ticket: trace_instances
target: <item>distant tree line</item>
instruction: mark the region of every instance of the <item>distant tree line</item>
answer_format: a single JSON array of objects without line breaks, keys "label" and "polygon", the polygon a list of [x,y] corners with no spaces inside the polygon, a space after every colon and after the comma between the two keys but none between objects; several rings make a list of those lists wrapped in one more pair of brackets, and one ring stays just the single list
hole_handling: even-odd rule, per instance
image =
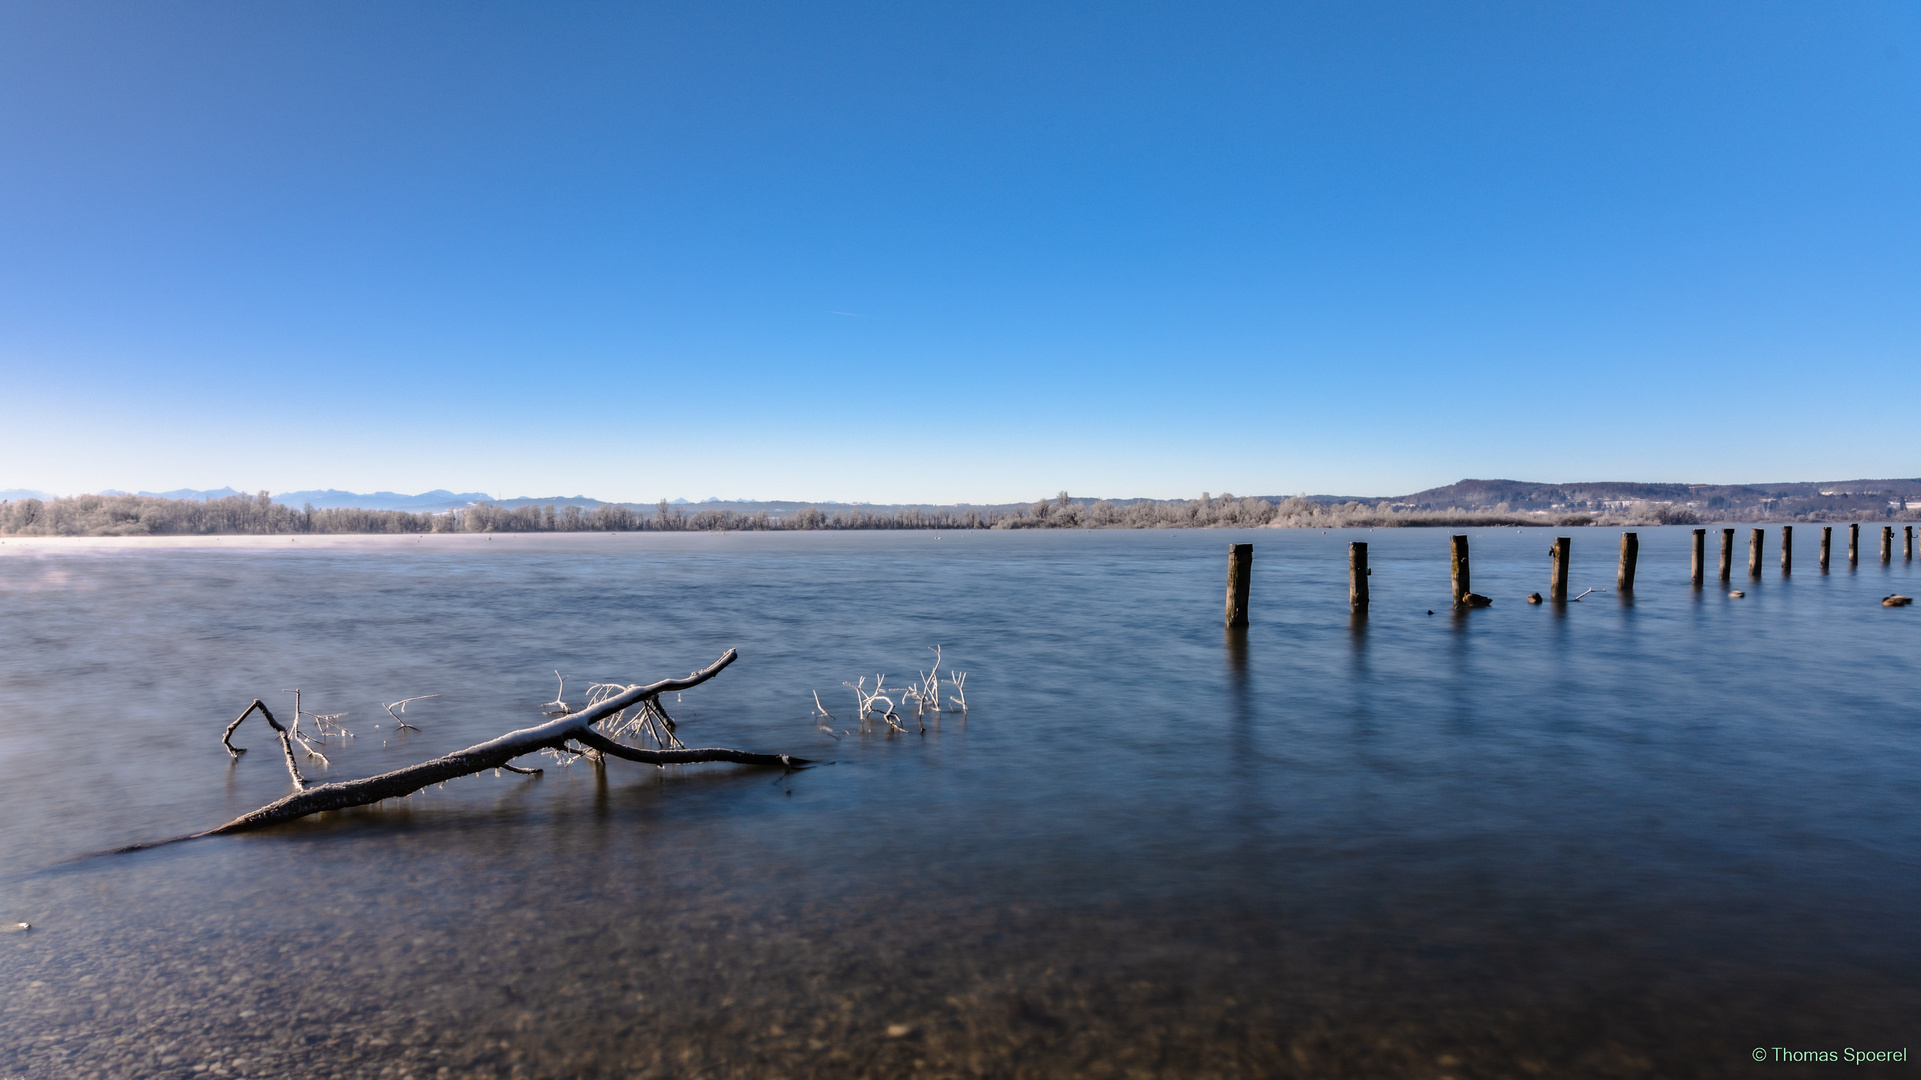
[{"label": "distant tree line", "polygon": [[419,533],[448,530],[438,515],[400,511],[341,508],[295,510],[272,501],[265,491],[252,498],[237,496],[203,501],[127,495],[85,495],[46,501],[30,498],[0,503],[0,534],[70,536],[229,535],[308,533]]},{"label": "distant tree line", "polygon": [[448,533],[939,529],[1296,527],[1300,528],[1518,525],[1643,525],[1696,523],[1694,511],[1669,504],[1639,504],[1621,512],[1552,515],[1511,511],[1504,505],[1488,510],[1410,510],[1382,503],[1326,503],[1297,497],[1274,501],[1203,493],[1201,499],[1127,502],[1074,500],[1066,492],[1011,511],[909,507],[890,512],[807,507],[788,515],[715,509],[688,511],[662,500],[649,515],[627,506],[525,505],[509,509],[487,502],[441,513],[282,506],[262,492],[252,498],[240,496],[202,501],[126,495],[0,501],[0,535],[83,536]]}]

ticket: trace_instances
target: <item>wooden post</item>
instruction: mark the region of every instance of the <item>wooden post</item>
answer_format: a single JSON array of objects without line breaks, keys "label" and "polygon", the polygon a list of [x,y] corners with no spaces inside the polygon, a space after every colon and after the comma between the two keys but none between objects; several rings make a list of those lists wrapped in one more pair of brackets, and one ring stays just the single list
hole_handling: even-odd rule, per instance
[{"label": "wooden post", "polygon": [[1551,564],[1549,599],[1556,603],[1564,603],[1567,598],[1567,586],[1569,566],[1570,537],[1557,537],[1550,548]]},{"label": "wooden post", "polygon": [[1823,526],[1819,550],[1819,568],[1825,574],[1829,568],[1832,533],[1832,526]]},{"label": "wooden post", "polygon": [[1761,564],[1765,530],[1761,528],[1753,528],[1751,532],[1749,558],[1749,577],[1758,578],[1761,572]]},{"label": "wooden post", "polygon": [[1233,544],[1230,548],[1226,602],[1226,624],[1229,628],[1248,626],[1248,605],[1251,580],[1252,544]]},{"label": "wooden post", "polygon": [[1792,526],[1786,525],[1782,526],[1780,559],[1781,565],[1781,571],[1784,576],[1791,574],[1792,562]]},{"label": "wooden post", "polygon": [[1852,523],[1849,525],[1848,560],[1851,568],[1858,564],[1859,523]]},{"label": "wooden post", "polygon": [[1891,562],[1893,530],[1891,526],[1883,526],[1880,549],[1880,560],[1884,565]]},{"label": "wooden post", "polygon": [[1636,565],[1638,554],[1638,534],[1633,532],[1624,532],[1621,538],[1620,561],[1617,573],[1617,588],[1619,592],[1625,593],[1633,591]]},{"label": "wooden post", "polygon": [[1912,561],[1914,554],[1914,525],[1904,526],[1904,561]]},{"label": "wooden post", "polygon": [[1704,550],[1706,530],[1702,528],[1692,529],[1691,583],[1693,588],[1698,589],[1703,588],[1705,563]]},{"label": "wooden post", "polygon": [[1451,566],[1452,598],[1454,606],[1458,608],[1462,605],[1464,596],[1471,592],[1469,546],[1467,535],[1453,535],[1451,539]]},{"label": "wooden post", "polygon": [[1724,528],[1722,532],[1719,556],[1719,580],[1724,583],[1730,581],[1732,562],[1735,530],[1731,528]]},{"label": "wooden post", "polygon": [[1367,543],[1363,542],[1351,542],[1349,546],[1350,560],[1350,609],[1352,614],[1363,615],[1367,613],[1369,601]]}]

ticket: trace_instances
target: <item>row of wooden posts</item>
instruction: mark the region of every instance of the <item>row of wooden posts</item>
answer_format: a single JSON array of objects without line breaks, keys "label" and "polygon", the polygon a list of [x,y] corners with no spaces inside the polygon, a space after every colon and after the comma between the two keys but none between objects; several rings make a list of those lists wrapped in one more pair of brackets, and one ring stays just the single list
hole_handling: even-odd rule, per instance
[{"label": "row of wooden posts", "polygon": [[[1230,547],[1226,618],[1228,627],[1247,626],[1253,544],[1235,544]],[[1471,592],[1468,536],[1451,536],[1452,598],[1456,607],[1481,606],[1475,602],[1483,600]],[[1364,615],[1369,603],[1367,542],[1349,543],[1350,605],[1352,611]],[[1550,584],[1547,600],[1558,603],[1567,601],[1570,537],[1556,537],[1550,548]],[[1621,535],[1620,559],[1617,574],[1617,590],[1625,593],[1633,590],[1638,554],[1638,533],[1626,532]],[[1706,528],[1692,530],[1691,585],[1697,589],[1704,585]],[[1719,580],[1726,583],[1731,578],[1736,528],[1721,529],[1719,553]],[[1748,573],[1752,579],[1761,576],[1766,529],[1754,527],[1749,534]],[[1781,526],[1780,566],[1782,574],[1792,573],[1793,526]],[[1833,526],[1822,526],[1818,564],[1823,573],[1829,569]],[[1892,561],[1894,528],[1882,527],[1879,559],[1884,565]],[[1859,563],[1859,524],[1848,525],[1848,561],[1851,566]],[[1903,526],[1904,559],[1914,559],[1915,526]]]}]

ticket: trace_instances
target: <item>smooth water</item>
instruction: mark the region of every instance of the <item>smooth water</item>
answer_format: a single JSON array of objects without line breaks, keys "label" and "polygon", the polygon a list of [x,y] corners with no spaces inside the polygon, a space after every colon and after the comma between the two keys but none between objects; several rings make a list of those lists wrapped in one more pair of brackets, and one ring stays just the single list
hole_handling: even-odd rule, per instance
[{"label": "smooth water", "polygon": [[[0,1076],[1093,1076],[1798,1076],[1836,1067],[1753,1062],[1755,1049],[1901,1048],[1921,1015],[1920,608],[1883,609],[1882,595],[1921,589],[1913,563],[1814,566],[1815,529],[1802,527],[1795,575],[1735,573],[1745,599],[1687,585],[1687,529],[1642,529],[1639,586],[1630,605],[1609,590],[1561,608],[1522,601],[1547,585],[1547,531],[1474,531],[1474,586],[1494,607],[1451,615],[1445,530],[468,536],[0,544],[0,922],[33,927],[0,935]],[[251,719],[235,737],[252,752],[230,763],[219,732],[254,697],[345,716],[355,734],[316,775],[343,779],[401,766],[538,721],[560,669],[577,704],[590,680],[645,682],[702,666],[732,646],[742,659],[677,707],[688,743],[787,752],[833,763],[793,774],[716,765],[663,770],[623,762],[464,778],[396,803],[264,832],[74,862],[76,855],[208,828],[289,790],[271,733]],[[931,663],[935,644],[968,679],[969,709],[911,735],[859,734],[844,681],[884,671],[893,686]],[[1254,541],[1253,626],[1238,640],[1220,628],[1227,544]],[[1613,586],[1616,532],[1573,529],[1573,589]],[[1346,613],[1346,542],[1371,543],[1373,611],[1363,625]],[[406,712],[424,730],[396,732],[378,702],[437,692]],[[811,689],[839,716],[840,740],[815,730]]]}]

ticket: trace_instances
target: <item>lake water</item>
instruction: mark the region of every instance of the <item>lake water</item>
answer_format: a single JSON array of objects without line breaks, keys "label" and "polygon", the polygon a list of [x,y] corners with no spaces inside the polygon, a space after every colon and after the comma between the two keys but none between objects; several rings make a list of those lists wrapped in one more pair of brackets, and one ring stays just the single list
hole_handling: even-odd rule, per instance
[{"label": "lake water", "polygon": [[[1630,605],[1609,591],[1560,608],[1522,600],[1546,588],[1548,531],[1474,530],[1474,587],[1496,603],[1458,618],[1448,611],[1447,530],[460,536],[7,543],[0,548],[0,919],[33,927],[0,934],[0,1077],[1521,1076],[1815,1076],[1838,1067],[1753,1062],[1755,1049],[1901,1048],[1921,1036],[1921,609],[1883,609],[1882,595],[1921,589],[1913,563],[1879,564],[1869,529],[1860,567],[1815,568],[1816,529],[1801,527],[1793,577],[1769,565],[1737,598],[1687,585],[1688,529],[1642,529],[1639,587]],[[316,775],[342,779],[394,768],[539,721],[558,667],[576,704],[590,680],[645,682],[704,666],[729,647],[742,659],[678,706],[686,740],[831,760],[803,772],[607,763],[460,779],[407,800],[258,833],[70,862],[85,853],[208,828],[289,790],[270,732],[249,720],[230,763],[220,730],[252,698],[337,713],[355,734]],[[858,733],[844,679],[925,669],[936,643],[968,679],[969,710],[909,736]],[[1220,628],[1227,544],[1254,542],[1253,626],[1237,641]],[[1617,531],[1573,529],[1573,590],[1613,586]],[[1357,626],[1346,612],[1346,542],[1371,542],[1373,614]],[[417,694],[417,731],[395,731],[378,703]],[[815,730],[811,689],[839,716],[839,741]]]}]

